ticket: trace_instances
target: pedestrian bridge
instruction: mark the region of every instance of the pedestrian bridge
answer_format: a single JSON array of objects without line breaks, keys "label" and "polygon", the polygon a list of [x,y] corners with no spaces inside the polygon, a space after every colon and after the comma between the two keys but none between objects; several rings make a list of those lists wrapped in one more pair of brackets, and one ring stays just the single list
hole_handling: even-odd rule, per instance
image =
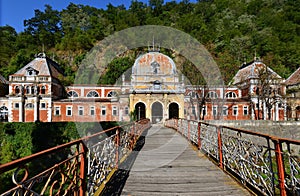
[{"label": "pedestrian bridge", "polygon": [[300,168],[299,149],[300,141],[290,140],[239,129],[183,119],[171,119],[162,124],[151,125],[147,119],[141,121],[115,127],[87,137],[58,146],[6,164],[0,165],[0,175],[12,175],[12,185],[1,195],[249,195],[253,194],[262,195],[299,195],[300,185]]}]

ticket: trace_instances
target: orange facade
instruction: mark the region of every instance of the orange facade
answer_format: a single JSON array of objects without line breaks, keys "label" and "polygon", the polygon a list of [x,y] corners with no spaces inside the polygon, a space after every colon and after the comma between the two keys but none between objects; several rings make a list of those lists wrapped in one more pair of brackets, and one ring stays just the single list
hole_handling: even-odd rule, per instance
[{"label": "orange facade", "polygon": [[[272,106],[269,116],[266,115],[266,104],[254,90],[260,86],[257,78],[246,77],[245,74],[256,75],[250,71],[266,66],[258,60],[242,66],[234,78],[235,83],[229,86],[198,86],[186,85],[178,74],[175,64],[171,58],[158,52],[149,52],[137,58],[132,70],[130,81],[125,81],[125,77],[122,77],[122,85],[82,85],[62,86],[58,79],[63,75],[57,64],[43,55],[38,57],[18,71],[9,77],[9,92],[7,98],[1,100],[8,110],[8,122],[32,122],[36,121],[51,122],[69,121],[82,122],[115,121],[129,121],[132,116],[139,117],[143,116],[164,120],[170,117],[183,117],[188,119],[207,120],[221,119],[226,120],[256,120],[260,119],[285,120],[286,116],[285,108],[281,99],[285,94],[285,89],[281,78],[271,71],[277,81],[269,86],[276,90],[276,100]],[[151,112],[149,110],[162,110]]]}]

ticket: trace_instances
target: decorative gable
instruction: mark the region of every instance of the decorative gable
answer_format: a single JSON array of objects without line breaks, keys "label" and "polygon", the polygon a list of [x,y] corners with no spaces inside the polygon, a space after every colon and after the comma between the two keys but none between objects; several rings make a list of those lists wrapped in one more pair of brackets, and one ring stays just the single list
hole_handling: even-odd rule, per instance
[{"label": "decorative gable", "polygon": [[36,70],[31,67],[27,67],[26,70],[26,75],[29,76],[37,76],[39,72],[39,71]]}]

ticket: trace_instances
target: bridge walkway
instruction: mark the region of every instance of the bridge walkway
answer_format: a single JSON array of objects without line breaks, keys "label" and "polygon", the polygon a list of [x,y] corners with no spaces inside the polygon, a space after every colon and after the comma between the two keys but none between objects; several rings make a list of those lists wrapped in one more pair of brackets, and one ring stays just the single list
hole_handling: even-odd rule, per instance
[{"label": "bridge walkway", "polygon": [[136,152],[136,158],[124,182],[121,195],[202,195],[207,195],[211,196],[216,195],[251,195],[248,191],[241,186],[234,180],[215,165],[206,157],[201,153],[194,149],[182,136],[171,129],[163,127],[162,125],[153,125],[146,135],[144,145],[139,152]]}]

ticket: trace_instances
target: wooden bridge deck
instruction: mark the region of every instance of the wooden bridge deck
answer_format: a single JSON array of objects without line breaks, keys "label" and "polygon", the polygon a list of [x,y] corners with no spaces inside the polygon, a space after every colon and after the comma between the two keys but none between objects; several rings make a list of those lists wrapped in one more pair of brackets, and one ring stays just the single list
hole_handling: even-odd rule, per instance
[{"label": "wooden bridge deck", "polygon": [[207,195],[211,196],[216,195],[251,195],[247,190],[243,188],[234,180],[215,165],[202,154],[197,151],[180,135],[173,130],[166,128],[161,125],[153,125],[146,135],[144,146],[133,153],[134,157],[119,170],[119,172],[111,184],[107,186],[109,191],[105,191],[104,195],[134,195],[136,196],[145,195]]}]

